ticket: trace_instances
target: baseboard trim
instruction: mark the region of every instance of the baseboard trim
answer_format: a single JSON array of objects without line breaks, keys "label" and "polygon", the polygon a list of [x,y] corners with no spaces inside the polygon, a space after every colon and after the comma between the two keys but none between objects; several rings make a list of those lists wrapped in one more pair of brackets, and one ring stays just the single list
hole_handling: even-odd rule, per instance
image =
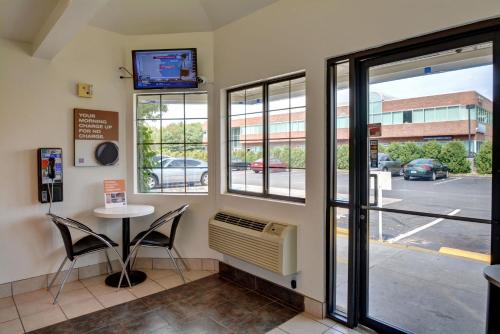
[{"label": "baseboard trim", "polygon": [[[56,273],[51,273],[43,275],[0,284],[0,298],[10,297],[14,295],[35,291],[41,289],[46,288]],[[74,269],[71,276],[68,280],[68,282],[89,278],[101,275],[107,274],[106,262],[101,262],[95,264]],[[142,257],[138,258],[134,268],[141,269],[175,269],[173,261],[168,258],[148,258]],[[219,272],[219,260],[208,258],[182,258],[190,270],[203,270]],[[112,264],[114,271],[118,271],[120,267],[117,260],[113,260]],[[63,270],[55,283],[57,285],[62,279],[67,270]],[[176,258],[176,262],[182,269],[186,269],[183,264],[183,262],[180,258]]]},{"label": "baseboard trim", "polygon": [[219,275],[224,278],[231,280],[251,290],[254,290],[259,293],[272,299],[276,299],[281,303],[301,312],[305,311],[305,298],[302,294],[279,285],[234,267],[223,262],[219,262]]}]

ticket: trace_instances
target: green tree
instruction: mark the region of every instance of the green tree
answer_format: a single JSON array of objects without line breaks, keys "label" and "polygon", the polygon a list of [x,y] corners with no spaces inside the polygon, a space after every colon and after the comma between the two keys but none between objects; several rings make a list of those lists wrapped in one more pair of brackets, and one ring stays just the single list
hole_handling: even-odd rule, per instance
[{"label": "green tree", "polygon": [[471,173],[471,167],[469,162],[467,159],[467,154],[466,150],[464,146],[461,142],[455,141],[451,141],[442,147],[441,162],[447,164],[450,172],[453,173]]},{"label": "green tree", "polygon": [[137,118],[140,119],[160,119],[161,117],[161,112],[166,112],[168,108],[167,109],[167,105],[163,104],[155,103],[144,103],[144,101],[140,101],[137,105]]},{"label": "green tree", "polygon": [[430,141],[425,143],[422,147],[423,153],[423,158],[440,159],[441,157],[442,145],[435,141]]},{"label": "green tree", "polygon": [[[138,150],[138,163],[140,168],[138,171],[138,176],[139,188],[140,192],[148,192],[151,190],[150,183],[152,173],[152,169],[155,165],[154,157],[159,153],[154,151],[153,145],[141,145]],[[143,125],[140,130],[140,132],[145,142],[152,142],[153,132],[151,128]]]},{"label": "green tree", "polygon": [[391,143],[387,148],[387,152],[392,159],[401,161],[402,164],[406,164],[413,160],[417,159],[422,157],[422,148],[418,145],[409,141],[408,143]]},{"label": "green tree", "polygon": [[492,174],[492,143],[490,142],[486,142],[481,145],[481,146],[479,151],[475,158],[476,168],[477,172],[480,174]]},{"label": "green tree", "polygon": [[346,170],[350,169],[349,168],[349,145],[345,144],[341,145],[337,145],[337,152],[336,159],[337,169]]},{"label": "green tree", "polygon": [[186,143],[202,143],[203,139],[203,127],[202,123],[189,123],[184,126],[184,123],[180,122],[176,123],[171,123],[162,129],[162,143],[183,143],[185,138]]}]

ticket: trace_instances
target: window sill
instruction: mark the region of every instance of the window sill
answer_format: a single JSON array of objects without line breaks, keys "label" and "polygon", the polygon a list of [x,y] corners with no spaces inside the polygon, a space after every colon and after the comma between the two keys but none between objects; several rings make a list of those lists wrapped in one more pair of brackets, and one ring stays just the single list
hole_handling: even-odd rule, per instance
[{"label": "window sill", "polygon": [[284,204],[296,206],[305,207],[306,206],[305,199],[303,202],[299,201],[288,200],[272,198],[273,197],[262,197],[237,193],[229,192],[225,192],[221,193],[222,196],[226,196],[231,197],[245,199],[249,200],[249,199],[253,200],[260,201],[272,202],[278,204]]},{"label": "window sill", "polygon": [[133,195],[136,196],[144,195],[145,196],[208,196],[209,194],[208,192],[198,193],[175,193],[159,192],[155,193],[155,192],[148,193],[134,192]]}]

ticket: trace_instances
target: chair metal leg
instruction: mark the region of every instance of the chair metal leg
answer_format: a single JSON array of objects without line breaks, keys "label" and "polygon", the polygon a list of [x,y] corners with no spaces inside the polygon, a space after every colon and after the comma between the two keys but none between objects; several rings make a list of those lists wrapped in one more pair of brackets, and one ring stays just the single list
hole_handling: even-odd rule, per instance
[{"label": "chair metal leg", "polygon": [[118,262],[119,261],[122,268],[122,270],[119,282],[117,289],[119,290],[120,289],[122,280],[124,275],[125,275],[126,278],[129,286],[131,289],[132,285],[127,272],[126,271],[126,264],[129,260],[130,258],[130,254],[129,257],[125,263],[123,262],[122,258],[118,252],[115,248],[110,248],[117,254],[118,258]]},{"label": "chair metal leg", "polygon": [[174,245],[173,247],[172,247],[175,252],[176,253],[178,257],[181,261],[186,271],[189,271],[190,270],[188,266],[187,265],[187,264],[178,251],[175,247]]},{"label": "chair metal leg", "polygon": [[107,266],[108,274],[114,273],[113,272],[113,270],[111,262],[109,256],[107,249],[106,248],[105,253],[107,261]]},{"label": "chair metal leg", "polygon": [[138,255],[139,249],[141,247],[137,247],[137,251],[136,249],[135,255],[130,265],[130,269],[132,270],[134,266]]},{"label": "chair metal leg", "polygon": [[71,264],[70,268],[67,273],[64,279],[61,284],[61,285],[54,299],[53,304],[56,304],[60,294],[62,291],[66,282],[70,276],[71,273],[74,267],[76,262],[77,262],[77,258],[75,258]]},{"label": "chair metal leg", "polygon": [[67,257],[64,257],[63,261],[60,266],[58,270],[48,286],[48,290],[50,290],[50,289],[56,280],[58,276],[62,270],[65,264],[68,259]]},{"label": "chair metal leg", "polygon": [[170,258],[171,258],[178,273],[181,277],[184,283],[186,283],[186,280],[175,259],[168,248],[165,248]]}]

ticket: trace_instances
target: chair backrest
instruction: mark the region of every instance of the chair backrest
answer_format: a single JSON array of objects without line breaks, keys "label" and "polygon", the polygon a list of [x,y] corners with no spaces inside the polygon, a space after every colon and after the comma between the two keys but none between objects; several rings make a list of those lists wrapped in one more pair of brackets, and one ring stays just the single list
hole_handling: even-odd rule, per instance
[{"label": "chair backrest", "polygon": [[52,221],[56,226],[60,232],[64,244],[68,259],[72,261],[73,261],[74,257],[73,244],[71,234],[68,227],[62,222],[64,222],[64,218],[50,213],[48,215]]},{"label": "chair backrest", "polygon": [[174,211],[175,215],[173,219],[173,220],[169,237],[170,241],[169,249],[173,249],[172,248],[174,244],[174,240],[176,235],[177,228],[182,217],[182,216],[189,206],[188,204],[184,204],[184,205]]},{"label": "chair backrest", "polygon": [[172,221],[172,223],[169,237],[170,241],[170,245],[168,247],[170,250],[173,246],[176,234],[177,228],[180,221],[184,212],[186,211],[190,204],[185,204],[180,207],[165,214],[160,217],[153,222],[150,227],[148,233],[145,234],[144,237],[153,231],[159,228],[170,221]]}]

